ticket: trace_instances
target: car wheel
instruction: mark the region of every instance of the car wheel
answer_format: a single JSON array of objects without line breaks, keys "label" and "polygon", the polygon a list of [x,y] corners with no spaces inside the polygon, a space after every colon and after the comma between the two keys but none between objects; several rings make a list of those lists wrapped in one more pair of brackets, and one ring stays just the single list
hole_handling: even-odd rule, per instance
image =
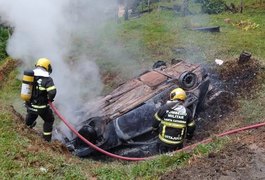
[{"label": "car wheel", "polygon": [[179,83],[180,87],[186,90],[192,89],[197,86],[198,82],[198,78],[197,78],[196,74],[195,74],[191,72],[185,72],[181,74],[179,78]]},{"label": "car wheel", "polygon": [[167,65],[165,64],[167,63],[161,60],[158,60],[160,61],[155,62],[152,67],[152,69],[156,69],[162,67],[162,66],[166,67]]}]

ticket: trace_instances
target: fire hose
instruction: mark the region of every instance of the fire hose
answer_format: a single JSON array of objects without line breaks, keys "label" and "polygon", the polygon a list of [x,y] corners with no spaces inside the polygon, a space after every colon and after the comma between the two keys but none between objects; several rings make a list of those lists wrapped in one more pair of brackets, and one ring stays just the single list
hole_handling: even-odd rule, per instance
[{"label": "fire hose", "polygon": [[[120,159],[120,160],[135,161],[149,160],[155,157],[151,156],[153,157],[134,158],[136,157],[126,157],[117,155],[104,150],[95,145],[82,136],[67,120],[63,117],[53,103],[49,102],[50,105],[53,110],[64,123],[68,128],[84,142],[92,148],[99,152],[100,152],[110,157]],[[265,122],[261,123],[260,123],[243,127],[238,129],[230,130],[226,132],[219,134],[215,135],[215,137],[221,137],[237,133],[243,131],[261,127],[264,126],[265,126]],[[206,144],[212,141],[213,139],[214,138],[210,138],[206,139],[197,143],[185,147],[179,150],[175,151],[176,152],[180,152],[186,150],[193,149],[199,145],[202,144]]]}]

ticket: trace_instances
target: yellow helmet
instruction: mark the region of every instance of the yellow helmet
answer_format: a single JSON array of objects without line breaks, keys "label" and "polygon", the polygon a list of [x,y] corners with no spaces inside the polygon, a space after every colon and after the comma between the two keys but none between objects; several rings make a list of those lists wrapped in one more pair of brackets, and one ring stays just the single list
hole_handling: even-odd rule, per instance
[{"label": "yellow helmet", "polygon": [[52,68],[50,60],[46,58],[42,58],[38,59],[38,60],[35,66],[38,67],[42,67],[48,71],[50,73],[52,73]]},{"label": "yellow helmet", "polygon": [[186,93],[183,89],[179,88],[175,88],[177,89],[172,90],[170,94],[170,100],[180,100],[184,101],[187,97]]}]

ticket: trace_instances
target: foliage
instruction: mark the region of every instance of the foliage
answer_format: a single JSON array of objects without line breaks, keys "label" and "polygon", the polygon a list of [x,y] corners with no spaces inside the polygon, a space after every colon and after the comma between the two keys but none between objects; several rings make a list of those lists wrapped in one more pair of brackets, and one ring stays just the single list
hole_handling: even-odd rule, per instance
[{"label": "foliage", "polygon": [[0,60],[5,59],[3,58],[7,57],[6,47],[8,38],[9,38],[9,30],[10,29],[6,28],[0,26]]},{"label": "foliage", "polygon": [[226,8],[225,3],[223,0],[201,0],[202,6],[202,11],[203,13],[214,14],[218,14],[224,11],[225,11]]}]

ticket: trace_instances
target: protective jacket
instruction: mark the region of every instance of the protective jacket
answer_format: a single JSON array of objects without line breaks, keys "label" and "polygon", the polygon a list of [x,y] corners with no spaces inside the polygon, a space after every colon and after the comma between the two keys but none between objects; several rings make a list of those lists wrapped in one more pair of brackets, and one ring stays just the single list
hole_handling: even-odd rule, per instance
[{"label": "protective jacket", "polygon": [[34,82],[32,96],[28,104],[29,108],[34,111],[34,110],[43,109],[47,107],[48,105],[48,101],[53,101],[54,98],[56,94],[56,88],[54,84],[53,79],[50,77],[48,72],[46,71],[41,67],[38,67],[32,71],[34,71]]},{"label": "protective jacket", "polygon": [[159,133],[159,139],[164,143],[169,145],[176,146],[182,144],[185,138],[192,138],[195,128],[195,122],[192,118],[191,111],[187,108],[186,108],[177,101],[168,101],[165,105],[161,107],[155,115],[155,119],[153,123],[153,128],[155,129],[160,128],[158,129]]}]

